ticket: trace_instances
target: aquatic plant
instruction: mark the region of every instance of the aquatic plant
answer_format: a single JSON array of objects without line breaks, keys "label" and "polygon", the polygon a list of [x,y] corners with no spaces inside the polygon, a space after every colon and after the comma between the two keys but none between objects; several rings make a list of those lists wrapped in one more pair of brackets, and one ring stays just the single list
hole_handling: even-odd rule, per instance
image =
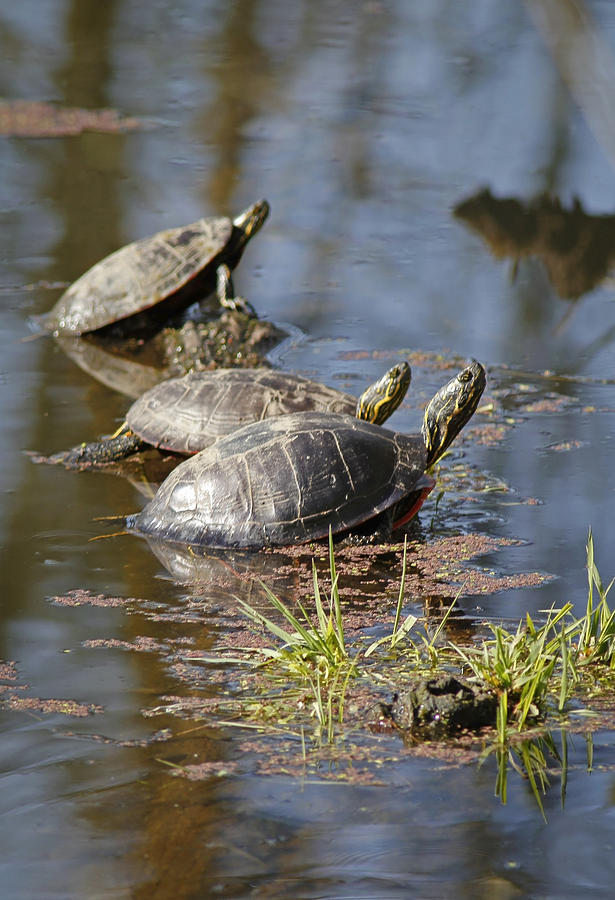
[{"label": "aquatic plant", "polygon": [[[569,669],[561,650],[568,640],[567,630],[563,624],[560,632],[556,629],[571,612],[573,605],[569,603],[559,610],[549,610],[546,623],[538,629],[528,613],[524,624],[520,623],[515,632],[509,632],[500,625],[489,625],[494,637],[484,641],[480,647],[463,648],[451,643],[450,648],[472,672],[475,680],[484,688],[490,688],[495,691],[498,698],[497,721],[496,725],[499,741],[505,742],[508,730],[509,720],[513,720],[518,731],[523,730],[529,720],[536,721],[543,711],[547,697],[552,691],[556,666],[560,666],[560,684],[568,684],[567,675],[562,678],[561,665]],[[558,710],[562,710],[570,692],[566,690],[559,693]]]},{"label": "aquatic plant", "polygon": [[[593,536],[590,528],[586,547],[587,555],[588,593],[585,613],[580,622],[580,631],[576,645],[576,661],[580,664],[599,663],[615,670],[615,610],[611,610],[608,604],[607,597],[615,579],[614,577],[605,589],[595,562]],[[594,587],[597,591],[599,600],[595,605]]]},{"label": "aquatic plant", "polygon": [[325,730],[328,742],[333,742],[335,721],[343,722],[344,698],[349,679],[358,674],[357,662],[349,655],[346,645],[332,538],[329,534],[329,566],[331,581],[331,590],[328,597],[320,588],[315,561],[312,561],[314,599],[316,618],[315,623],[303,604],[297,602],[300,618],[265,585],[262,586],[271,604],[290,628],[284,628],[239,598],[237,600],[242,610],[251,620],[267,629],[272,635],[282,641],[282,646],[260,648],[257,652],[269,663],[275,665],[277,672],[297,683],[303,683],[311,691],[313,711],[321,727]]},{"label": "aquatic plant", "polygon": [[[479,691],[489,691],[497,697],[496,742],[487,752],[497,749],[507,755],[509,738],[546,719],[548,714],[564,714],[571,696],[599,679],[599,669],[615,670],[615,610],[611,610],[606,599],[614,581],[604,588],[595,561],[591,529],[586,547],[589,590],[584,614],[575,618],[570,601],[558,609],[546,610],[546,621],[539,626],[528,613],[513,631],[500,624],[488,624],[492,635],[473,647],[440,640],[457,598],[456,597],[433,632],[413,614],[402,620],[406,567],[406,545],[404,549],[401,578],[392,631],[367,645],[357,639],[349,649],[346,639],[332,537],[329,542],[330,595],[321,589],[314,560],[313,564],[314,614],[298,601],[299,616],[263,584],[267,598],[284,622],[282,626],[239,599],[240,607],[250,619],[266,629],[280,643],[256,651],[270,676],[284,682],[284,691],[308,692],[310,709],[331,743],[335,738],[335,726],[344,723],[344,700],[350,679],[360,676],[373,685],[394,679],[397,684],[412,676],[458,672],[469,677]],[[532,758],[525,753],[521,761],[528,766]],[[383,675],[383,667],[389,667],[390,679]]]}]

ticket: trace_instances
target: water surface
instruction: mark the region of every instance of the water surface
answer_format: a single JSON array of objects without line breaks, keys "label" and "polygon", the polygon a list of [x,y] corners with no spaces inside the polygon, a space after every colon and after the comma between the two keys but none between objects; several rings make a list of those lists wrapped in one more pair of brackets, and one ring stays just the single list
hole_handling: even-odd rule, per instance
[{"label": "water surface", "polygon": [[[539,571],[558,576],[544,587],[459,599],[465,616],[511,620],[569,601],[584,602],[584,544],[591,524],[602,575],[613,576],[614,328],[609,218],[615,213],[615,170],[610,120],[615,14],[609,3],[433,3],[255,2],[150,4],[23,1],[0,12],[0,81],[3,97],[94,109],[109,107],[144,122],[142,130],[52,138],[0,137],[2,171],[0,297],[2,308],[0,524],[1,570],[0,659],[13,660],[26,696],[73,699],[105,709],[82,719],[36,711],[2,710],[1,862],[5,897],[572,897],[612,896],[614,821],[613,737],[597,735],[590,777],[584,737],[573,738],[564,806],[557,773],[545,801],[546,825],[525,783],[512,780],[506,807],[493,796],[494,769],[403,756],[381,769],[379,787],[258,774],[231,729],[193,729],[193,722],[141,714],[182,687],[168,660],[168,642],[211,643],[205,616],[183,626],[150,616],[184,609],[191,599],[141,540],[87,541],[101,530],[94,518],[137,510],[144,498],[124,479],[33,465],[23,450],[52,452],[109,431],[123,415],[127,400],[84,373],[50,340],[27,341],[29,316],[49,309],[60,293],[46,285],[71,281],[104,255],[130,240],[210,214],[235,212],[264,195],[272,205],[271,219],[247,251],[235,278],[238,288],[264,316],[302,328],[307,337],[286,344],[276,362],[357,394],[399,355],[416,350],[481,359],[491,372],[490,389],[503,392],[512,427],[492,446],[469,441],[450,459],[507,484],[510,493],[481,493],[471,505],[451,491],[437,511],[427,504],[421,522],[436,535],[467,531],[525,541],[479,562],[502,572]],[[545,192],[578,218],[575,241],[543,228],[528,251],[453,213],[460,203],[487,190],[493,198],[515,200],[525,215]],[[417,429],[421,405],[444,380],[435,366],[416,365],[412,395],[391,422],[400,430]],[[580,269],[606,257],[606,273],[575,298],[547,272],[573,253]],[[193,783],[173,776],[160,761],[237,761],[243,773]],[[127,608],[57,607],[47,599],[75,588],[139,600]],[[163,647],[142,653],[83,646],[101,637],[132,643],[145,635]],[[147,743],[154,732],[169,726],[175,735],[169,743]]]}]

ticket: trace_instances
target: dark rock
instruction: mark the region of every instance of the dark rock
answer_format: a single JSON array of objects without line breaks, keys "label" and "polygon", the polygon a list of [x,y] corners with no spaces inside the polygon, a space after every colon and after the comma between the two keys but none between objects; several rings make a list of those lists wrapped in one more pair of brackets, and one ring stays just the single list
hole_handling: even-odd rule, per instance
[{"label": "dark rock", "polygon": [[219,317],[208,322],[197,322],[189,321],[180,328],[165,327],[152,342],[163,361],[162,366],[169,377],[185,374],[189,372],[217,368],[245,367],[249,368],[265,364],[264,357],[274,346],[289,335],[270,321],[259,319],[239,311],[224,311]]},{"label": "dark rock", "polygon": [[481,690],[465,680],[451,675],[443,675],[430,678],[417,678],[410,688],[394,696],[393,701],[385,710],[399,728],[426,739],[442,737],[452,734],[460,730],[476,730],[484,726],[495,724],[497,704],[497,700],[494,694]]}]

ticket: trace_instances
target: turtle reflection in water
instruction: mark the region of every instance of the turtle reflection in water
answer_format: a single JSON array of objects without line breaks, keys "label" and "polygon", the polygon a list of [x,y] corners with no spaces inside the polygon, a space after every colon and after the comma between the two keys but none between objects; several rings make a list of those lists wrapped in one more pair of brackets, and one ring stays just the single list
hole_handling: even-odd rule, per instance
[{"label": "turtle reflection in water", "polygon": [[124,424],[114,436],[97,442],[83,444],[65,453],[55,455],[52,460],[70,467],[84,468],[111,463],[151,446],[181,454],[194,454],[235,430],[249,423],[300,411],[315,410],[346,413],[377,424],[384,422],[401,403],[410,384],[411,374],[409,365],[404,362],[392,367],[377,381],[366,389],[358,400],[353,396],[297,375],[264,369],[244,370],[223,370],[195,373],[158,384],[148,391],[129,408]]},{"label": "turtle reflection in water", "polygon": [[289,335],[272,322],[258,318],[246,300],[235,296],[229,270],[225,264],[217,270],[217,290],[221,306],[226,307],[222,314],[206,322],[189,320],[179,327],[168,325],[146,339],[130,337],[121,339],[89,334],[79,337],[60,335],[55,337],[64,352],[83,370],[112,389],[134,398],[161,381],[195,371],[209,371],[216,368],[252,367],[265,365],[265,355]]},{"label": "turtle reflection in water", "polygon": [[48,314],[39,318],[38,323],[42,329],[57,334],[77,335],[98,330],[119,322],[130,325],[134,324],[134,317],[147,311],[151,317],[154,307],[160,307],[159,316],[163,318],[209,296],[214,289],[217,269],[222,263],[234,268],[239,261],[248,241],[261,227],[269,212],[269,205],[264,199],[243,211],[235,220],[225,217],[202,219],[190,225],[168,230],[127,245],[96,264],[69,287]]},{"label": "turtle reflection in water", "polygon": [[142,512],[127,518],[128,529],[165,540],[216,547],[255,548],[303,543],[333,534],[343,534],[366,525],[376,538],[387,536],[393,528],[405,524],[418,510],[435,483],[424,472],[439,459],[476,409],[486,383],[485,370],[475,361],[437,392],[426,408],[421,434],[403,435],[344,414],[320,412],[299,413],[258,422],[241,428],[177,467]]}]

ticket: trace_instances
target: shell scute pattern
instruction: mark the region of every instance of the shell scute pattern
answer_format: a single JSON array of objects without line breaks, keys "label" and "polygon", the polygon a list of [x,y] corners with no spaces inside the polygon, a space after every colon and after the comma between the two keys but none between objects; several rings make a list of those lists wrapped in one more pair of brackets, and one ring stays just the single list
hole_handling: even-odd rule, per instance
[{"label": "shell scute pattern", "polygon": [[[128,528],[166,540],[214,546],[252,548],[302,543],[350,530],[372,519],[376,535],[406,523],[416,512],[436,481],[424,473],[446,450],[475,411],[486,385],[486,372],[475,359],[437,392],[426,408],[420,434],[404,435],[347,415],[322,412],[292,414],[245,426],[176,468],[142,512],[127,519]],[[171,510],[182,504],[189,512],[176,517]],[[172,496],[177,489],[181,503]]]},{"label": "shell scute pattern", "polygon": [[124,246],[98,262],[69,287],[44,319],[46,329],[74,333],[80,333],[98,329],[111,322],[127,318],[174,294],[202,271],[229,242],[233,227],[232,221],[224,217],[210,219],[204,218],[190,225],[167,230]]},{"label": "shell scute pattern", "polygon": [[136,530],[171,540],[214,546],[250,546],[298,543],[325,537],[330,525],[334,533],[344,531],[384,511],[410,492],[425,468],[425,447],[420,437],[401,435],[342,414],[307,413],[266,420],[240,429],[181,465],[165,481],[155,498],[130,523]]},{"label": "shell scute pattern", "polygon": [[220,370],[216,372],[195,373],[156,385],[135,402],[128,411],[126,420],[130,428],[150,445],[179,452],[193,453],[203,449],[221,437],[248,423],[315,407],[352,414],[356,406],[356,399],[319,383],[267,369],[255,370]]}]

